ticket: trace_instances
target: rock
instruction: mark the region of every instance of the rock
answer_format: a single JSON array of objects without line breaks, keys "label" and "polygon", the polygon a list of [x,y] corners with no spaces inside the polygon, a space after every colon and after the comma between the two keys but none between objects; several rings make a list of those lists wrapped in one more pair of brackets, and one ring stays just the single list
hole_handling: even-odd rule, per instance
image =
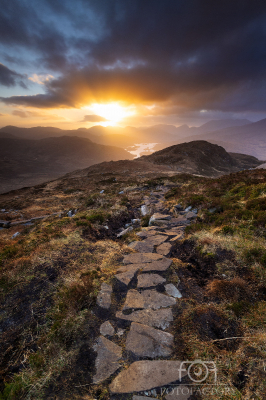
[{"label": "rock", "polygon": [[144,300],[142,296],[137,290],[133,289],[128,291],[123,309],[123,310],[134,309],[140,309],[145,308],[144,305],[145,305]]},{"label": "rock", "polygon": [[178,218],[172,218],[170,222],[172,226],[186,225],[190,223],[189,222],[186,217],[180,215]]},{"label": "rock", "polygon": [[118,329],[117,333],[115,334],[120,337],[125,333],[125,329]]},{"label": "rock", "polygon": [[139,219],[133,219],[131,220],[132,224],[136,225],[139,224],[140,224],[141,220]]},{"label": "rock", "polygon": [[74,211],[73,210],[69,210],[67,214],[68,217],[73,217],[74,215]]},{"label": "rock", "polygon": [[152,253],[154,250],[154,246],[152,243],[148,242],[147,243],[147,239],[143,241],[135,241],[129,244],[129,247],[141,253]]},{"label": "rock", "polygon": [[104,192],[104,190],[102,190],[101,189],[100,194],[103,194]]},{"label": "rock", "polygon": [[145,288],[149,287],[156,286],[165,282],[166,280],[159,275],[157,274],[142,274],[138,276],[138,280],[137,287],[140,288]]},{"label": "rock", "polygon": [[147,205],[142,205],[140,209],[142,217],[143,216],[145,216],[149,214],[149,207],[148,209]]},{"label": "rock", "polygon": [[186,371],[180,371],[181,361],[153,360],[154,361],[147,360],[144,361],[137,361],[133,363],[126,369],[119,373],[117,377],[114,379],[109,387],[111,393],[130,393],[143,391],[170,384],[178,380],[187,374]]},{"label": "rock", "polygon": [[185,233],[181,232],[179,234],[174,237],[173,236],[170,240],[170,242],[174,242],[178,240],[180,240],[184,238],[184,234]]},{"label": "rock", "polygon": [[127,228],[131,226],[131,223],[127,223],[126,225],[125,223],[125,228]]},{"label": "rock", "polygon": [[135,356],[140,357],[147,357],[151,358],[162,357],[167,357],[171,355],[174,338],[172,334],[161,331],[153,328],[149,326],[133,322],[132,324],[126,340],[126,350],[131,351]]},{"label": "rock", "polygon": [[93,378],[93,383],[95,384],[99,383],[103,381],[112,375],[120,366],[118,362],[122,356],[122,351],[121,347],[102,336],[100,336],[97,341],[96,345],[94,346],[94,350],[97,351],[97,356],[95,364],[96,368],[96,373]]},{"label": "rock", "polygon": [[156,220],[152,221],[149,221],[149,225],[152,226],[157,226],[161,228],[167,227],[167,223],[170,221],[162,220]]},{"label": "rock", "polygon": [[143,264],[128,264],[118,268],[117,272],[131,272],[135,274],[141,267],[139,266]]},{"label": "rock", "polygon": [[115,332],[114,328],[113,327],[109,321],[107,321],[103,323],[100,327],[100,331],[101,335],[106,336],[113,336]]},{"label": "rock", "polygon": [[172,219],[171,218],[171,216],[166,214],[155,213],[151,216],[150,220],[154,221],[157,220],[164,220],[164,221]]},{"label": "rock", "polygon": [[111,305],[111,300],[112,288],[111,286],[106,284],[107,283],[104,283],[101,285],[101,289],[97,297],[97,305],[105,309],[109,309]]},{"label": "rock", "polygon": [[162,243],[161,245],[157,247],[156,252],[164,256],[168,257],[171,253],[172,248],[172,244],[170,243]]},{"label": "rock", "polygon": [[192,206],[189,206],[183,211],[188,212],[192,209]]},{"label": "rock", "polygon": [[123,190],[118,193],[119,194],[124,194],[124,191]]},{"label": "rock", "polygon": [[12,239],[14,239],[21,234],[19,233],[21,232],[16,232],[16,233],[12,235]]},{"label": "rock", "polygon": [[117,238],[124,236],[126,234],[132,230],[133,230],[133,227],[131,226],[127,227],[129,228],[122,230],[118,235],[117,233]]},{"label": "rock", "polygon": [[144,264],[143,265],[142,271],[144,272],[157,271],[159,272],[160,271],[162,272],[167,270],[170,266],[172,264],[172,260],[170,259],[164,258],[164,259],[150,263]]},{"label": "rock", "polygon": [[168,237],[165,235],[153,235],[149,237],[145,240],[145,242],[153,244],[155,246],[157,246],[161,244],[166,241]]},{"label": "rock", "polygon": [[182,294],[180,292],[176,287],[175,285],[171,284],[166,284],[165,287],[166,293],[171,296],[175,298],[182,298]]},{"label": "rock", "polygon": [[116,274],[115,277],[119,282],[120,284],[121,282],[123,286],[124,285],[128,286],[131,281],[135,275],[137,270],[129,270],[131,271],[127,271],[120,274]]},{"label": "rock", "polygon": [[192,395],[194,391],[193,385],[189,387],[184,385],[176,385],[172,388],[170,388],[166,389],[166,393],[168,393],[165,397],[166,400],[188,400]]},{"label": "rock", "polygon": [[133,254],[129,254],[124,257],[123,262],[125,264],[132,264],[145,263],[149,263],[163,259],[164,257],[161,255],[153,253],[147,253],[143,254],[139,253],[131,253]]},{"label": "rock", "polygon": [[193,212],[189,212],[186,214],[186,218],[189,220],[196,218],[198,216]]},{"label": "rock", "polygon": [[182,211],[183,209],[182,205],[180,204],[178,204],[173,207],[178,211]]},{"label": "rock", "polygon": [[153,236],[157,234],[157,231],[155,230],[146,230],[144,231],[143,231],[136,233],[136,235],[143,238],[147,238],[151,236]]},{"label": "rock", "polygon": [[180,230],[176,230],[172,229],[173,230],[167,230],[163,233],[166,235],[171,236],[169,237],[174,237],[180,234],[181,235],[183,235],[183,231],[179,229]]},{"label": "rock", "polygon": [[120,311],[116,313],[116,317],[119,319],[130,321],[137,322],[147,325],[159,328],[164,330],[164,329],[168,328],[170,324],[173,320],[173,316],[171,308],[168,308],[164,309],[154,310],[150,309],[135,311],[128,315],[124,314]]},{"label": "rock", "polygon": [[141,293],[133,289],[128,291],[123,310],[134,309],[148,308],[155,309],[163,308],[175,305],[176,300],[163,294],[158,292],[155,290],[146,290]]}]

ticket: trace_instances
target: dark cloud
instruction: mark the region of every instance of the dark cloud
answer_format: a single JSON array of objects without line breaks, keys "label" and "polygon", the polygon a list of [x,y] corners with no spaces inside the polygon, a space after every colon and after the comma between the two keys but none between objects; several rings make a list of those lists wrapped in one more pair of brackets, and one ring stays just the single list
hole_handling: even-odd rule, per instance
[{"label": "dark cloud", "polygon": [[97,101],[122,100],[133,103],[157,103],[163,105],[162,114],[181,113],[190,110],[198,112],[203,109],[240,112],[265,110],[266,102],[263,89],[266,81],[266,29],[266,3],[260,0],[225,0],[218,2],[211,0],[136,0],[129,2],[122,0],[113,0],[102,2],[91,0],[64,1],[40,0],[38,8],[30,7],[27,0],[4,1],[4,6],[0,18],[0,42],[13,48],[19,46],[36,53],[36,62],[43,68],[60,71],[62,76],[45,83],[45,93],[32,96],[15,96],[0,99],[6,103],[44,108],[63,107],[78,107]]},{"label": "dark cloud", "polygon": [[100,122],[109,121],[106,118],[96,115],[85,115],[82,121],[79,122]]},{"label": "dark cloud", "polygon": [[27,118],[28,116],[26,112],[18,110],[14,110],[12,113],[12,115],[21,117],[22,118]]},{"label": "dark cloud", "polygon": [[1,63],[0,64],[0,84],[7,87],[11,87],[16,85],[17,84],[24,88],[27,88],[23,81],[20,79],[24,79],[25,77],[23,75],[11,70],[7,67]]}]

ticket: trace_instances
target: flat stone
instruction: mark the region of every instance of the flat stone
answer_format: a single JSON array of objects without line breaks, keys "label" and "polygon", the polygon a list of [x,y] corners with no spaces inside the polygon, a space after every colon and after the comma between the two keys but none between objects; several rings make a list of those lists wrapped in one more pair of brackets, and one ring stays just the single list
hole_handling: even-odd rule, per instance
[{"label": "flat stone", "polygon": [[164,234],[169,236],[174,237],[180,234],[181,235],[183,235],[183,231],[181,230],[176,230],[172,229],[170,230],[166,230],[164,233]]},{"label": "flat stone", "polygon": [[119,282],[127,286],[128,286],[131,281],[135,275],[136,271],[132,270],[131,270],[118,274],[116,274],[115,277]]},{"label": "flat stone", "polygon": [[165,235],[154,235],[150,237],[149,237],[144,241],[147,243],[151,243],[152,245],[157,246],[161,244],[166,241],[168,237]]},{"label": "flat stone", "polygon": [[174,338],[172,334],[164,332],[160,330],[155,329],[149,326],[133,322],[132,324],[126,340],[126,350],[131,351],[135,356],[140,357],[148,357],[152,358],[161,357],[167,357],[171,355]]},{"label": "flat stone", "polygon": [[150,309],[135,311],[128,315],[124,314],[120,311],[116,313],[116,318],[129,321],[138,322],[147,325],[159,328],[164,330],[164,329],[168,328],[173,319],[172,309],[170,308],[155,310]]},{"label": "flat stone", "polygon": [[182,294],[180,292],[176,287],[175,285],[171,284],[166,284],[165,287],[166,293],[171,296],[175,298],[182,298]]},{"label": "flat stone", "polygon": [[113,336],[115,332],[114,328],[113,327],[109,321],[107,321],[102,324],[101,323],[100,330],[101,335],[106,336]]},{"label": "flat stone", "polygon": [[93,383],[97,384],[103,381],[112,375],[120,366],[118,362],[122,356],[122,348],[111,341],[102,336],[100,336],[97,341],[96,346],[95,344],[94,349],[97,352],[97,356],[95,364],[96,368],[96,373],[93,378]]},{"label": "flat stone", "polygon": [[189,212],[186,214],[186,218],[190,220],[191,219],[193,219],[197,217],[197,214],[193,212],[189,211],[191,212]]},{"label": "flat stone", "polygon": [[128,291],[123,310],[134,309],[149,308],[154,309],[158,309],[167,307],[175,305],[176,301],[174,298],[170,297],[158,292],[154,289],[150,290],[146,290],[141,293],[133,289]]},{"label": "flat stone", "polygon": [[151,263],[143,264],[143,268],[142,271],[145,272],[154,271],[161,272],[165,271],[169,268],[172,263],[172,260],[170,259],[164,258],[164,259],[157,261]]},{"label": "flat stone", "polygon": [[175,226],[184,225],[188,225],[189,223],[188,219],[182,216],[177,217],[179,218],[172,218],[170,222],[172,226],[173,225]]},{"label": "flat stone", "polygon": [[161,245],[157,247],[156,252],[162,255],[167,257],[168,256],[171,254],[172,246],[172,244],[170,243],[162,243]]},{"label": "flat stone", "polygon": [[150,220],[149,223],[149,225],[154,226],[162,227],[166,227],[168,226],[167,223],[171,222],[167,220]]},{"label": "flat stone", "polygon": [[117,272],[131,272],[135,274],[140,268],[140,266],[143,264],[128,264],[123,266],[122,266],[118,268]]},{"label": "flat stone", "polygon": [[123,262],[125,264],[130,264],[147,263],[151,263],[151,262],[160,260],[164,258],[163,256],[158,254],[152,253],[143,253],[145,254],[139,253],[131,253],[133,254],[129,254],[124,257]]},{"label": "flat stone", "polygon": [[166,280],[159,275],[157,274],[142,274],[138,276],[138,282],[137,287],[140,288],[145,288],[149,287],[156,286],[165,282]]},{"label": "flat stone", "polygon": [[165,397],[166,400],[188,400],[193,393],[193,386],[178,385],[177,387],[176,385],[172,388],[170,388],[166,389],[166,393],[168,393]]},{"label": "flat stone", "polygon": [[173,236],[170,240],[171,243],[172,241],[172,243],[178,240],[180,240],[184,238],[184,236],[183,232],[179,234],[174,237]]},{"label": "flat stone", "polygon": [[123,309],[123,310],[134,309],[140,309],[145,308],[145,304],[144,299],[141,293],[134,289],[128,291]]},{"label": "flat stone", "polygon": [[152,253],[154,250],[154,246],[151,242],[147,241],[149,239],[146,239],[142,241],[135,241],[129,244],[129,247],[141,253]]},{"label": "flat stone", "polygon": [[137,361],[133,363],[126,369],[119,373],[117,377],[114,379],[109,387],[111,393],[130,393],[143,391],[170,384],[180,379],[187,374],[186,371],[180,371],[181,361],[153,360],[146,360],[144,361]]},{"label": "flat stone", "polygon": [[105,283],[104,282],[101,286],[101,289],[97,297],[97,305],[105,309],[109,309],[111,305],[111,298],[112,290],[112,286],[109,285]]},{"label": "flat stone", "polygon": [[157,231],[155,230],[148,230],[150,231],[144,230],[146,231],[142,231],[135,234],[140,237],[145,238],[156,235],[157,233]]},{"label": "flat stone", "polygon": [[171,215],[162,214],[158,213],[154,213],[151,217],[151,220],[169,220],[171,219]]}]

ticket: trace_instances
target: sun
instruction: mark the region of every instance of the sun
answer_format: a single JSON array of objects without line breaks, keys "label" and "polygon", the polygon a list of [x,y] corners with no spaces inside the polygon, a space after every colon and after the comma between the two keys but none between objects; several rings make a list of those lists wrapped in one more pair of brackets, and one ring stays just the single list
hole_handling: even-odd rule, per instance
[{"label": "sun", "polygon": [[108,125],[115,125],[123,119],[134,114],[133,110],[131,108],[122,106],[117,103],[111,103],[101,104],[95,103],[90,106],[90,108],[95,114],[105,118],[108,120]]}]

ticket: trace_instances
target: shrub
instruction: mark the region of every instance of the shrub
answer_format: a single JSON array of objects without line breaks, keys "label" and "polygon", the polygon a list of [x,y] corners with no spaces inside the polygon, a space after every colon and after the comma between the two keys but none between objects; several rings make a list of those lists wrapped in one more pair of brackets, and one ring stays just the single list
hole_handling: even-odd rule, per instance
[{"label": "shrub", "polygon": [[233,300],[237,301],[242,300],[243,296],[245,298],[250,297],[250,291],[247,282],[241,278],[237,277],[229,281],[225,280],[220,280],[216,279],[210,282],[206,287],[208,295],[212,297],[216,297],[220,299]]},{"label": "shrub", "polygon": [[221,231],[224,235],[233,235],[234,233],[234,228],[230,226],[227,225],[223,227]]}]

